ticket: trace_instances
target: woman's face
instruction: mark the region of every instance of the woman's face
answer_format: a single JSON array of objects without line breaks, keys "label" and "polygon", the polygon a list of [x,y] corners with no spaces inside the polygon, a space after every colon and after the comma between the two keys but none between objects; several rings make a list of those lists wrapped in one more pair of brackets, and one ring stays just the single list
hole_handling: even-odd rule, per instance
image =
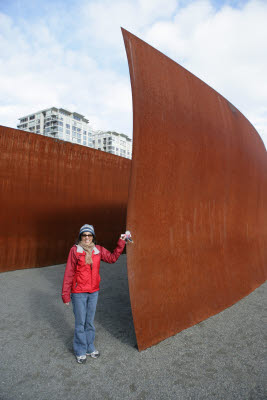
[{"label": "woman's face", "polygon": [[92,243],[93,239],[93,235],[89,232],[85,232],[81,235],[81,239],[82,243],[87,245]]}]

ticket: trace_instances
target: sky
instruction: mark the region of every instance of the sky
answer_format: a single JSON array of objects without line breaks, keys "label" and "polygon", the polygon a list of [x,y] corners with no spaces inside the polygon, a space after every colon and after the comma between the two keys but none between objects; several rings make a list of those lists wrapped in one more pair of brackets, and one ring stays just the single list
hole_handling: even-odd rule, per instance
[{"label": "sky", "polygon": [[19,117],[53,106],[60,107],[83,114],[95,129],[112,130],[132,136],[132,99],[128,65],[120,27],[128,30],[162,52],[214,88],[244,114],[255,127],[267,148],[267,0],[48,0],[0,0],[0,125],[17,127]]}]

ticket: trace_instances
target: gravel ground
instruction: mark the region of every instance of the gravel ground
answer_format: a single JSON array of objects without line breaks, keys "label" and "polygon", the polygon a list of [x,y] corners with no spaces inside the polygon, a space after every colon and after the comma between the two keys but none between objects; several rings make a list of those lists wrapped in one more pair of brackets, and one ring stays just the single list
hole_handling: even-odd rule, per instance
[{"label": "gravel ground", "polygon": [[218,400],[237,399],[243,400],[266,399],[266,366],[264,354],[264,345],[266,338],[264,327],[264,315],[266,316],[266,283],[238,303],[219,314],[164,341],[157,345],[142,352],[137,351],[130,305],[127,279],[126,256],[122,255],[115,265],[102,264],[101,271],[102,280],[95,322],[96,328],[96,348],[100,350],[102,356],[98,359],[88,359],[86,364],[78,365],[72,352],[72,341],[74,322],[72,307],[64,306],[61,300],[61,288],[65,265],[15,271],[0,274],[0,308],[1,316],[0,329],[1,351],[0,376],[0,400],[81,400],[85,399],[96,400],[134,399],[138,400],[177,399],[214,399]]}]

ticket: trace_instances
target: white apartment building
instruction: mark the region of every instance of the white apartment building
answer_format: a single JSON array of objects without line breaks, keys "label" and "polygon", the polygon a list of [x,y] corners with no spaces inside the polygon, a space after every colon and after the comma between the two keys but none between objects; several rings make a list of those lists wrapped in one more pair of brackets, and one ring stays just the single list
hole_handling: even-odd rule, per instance
[{"label": "white apartment building", "polygon": [[92,146],[96,149],[100,150],[123,157],[131,159],[132,157],[132,141],[127,135],[115,132],[111,132],[109,131],[105,132],[97,131],[92,136]]},{"label": "white apartment building", "polygon": [[92,147],[92,133],[95,131],[89,127],[89,120],[79,113],[69,111],[61,108],[53,107],[19,118],[20,123],[16,126],[19,129],[67,141],[80,144],[85,146]]}]

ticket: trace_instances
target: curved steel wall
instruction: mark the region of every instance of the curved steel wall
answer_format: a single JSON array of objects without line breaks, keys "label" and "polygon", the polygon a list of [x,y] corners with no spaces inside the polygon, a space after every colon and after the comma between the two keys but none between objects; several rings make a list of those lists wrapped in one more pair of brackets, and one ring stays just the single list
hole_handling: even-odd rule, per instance
[{"label": "curved steel wall", "polygon": [[65,262],[70,247],[74,242],[82,224],[87,223],[95,225],[98,242],[111,249],[116,243],[119,236],[125,229],[129,179],[131,160],[112,155],[104,152],[22,131],[4,127],[0,127],[0,170],[1,178],[0,227],[0,271],[56,264]]},{"label": "curved steel wall", "polygon": [[218,93],[179,65],[135,36],[123,30],[130,71],[133,101],[133,156],[127,216],[127,226],[132,232],[135,243],[127,248],[129,288],[134,322],[139,351],[152,345],[223,310],[251,292],[266,279],[267,255],[267,162],[266,151],[262,141],[252,125],[237,109]]}]

